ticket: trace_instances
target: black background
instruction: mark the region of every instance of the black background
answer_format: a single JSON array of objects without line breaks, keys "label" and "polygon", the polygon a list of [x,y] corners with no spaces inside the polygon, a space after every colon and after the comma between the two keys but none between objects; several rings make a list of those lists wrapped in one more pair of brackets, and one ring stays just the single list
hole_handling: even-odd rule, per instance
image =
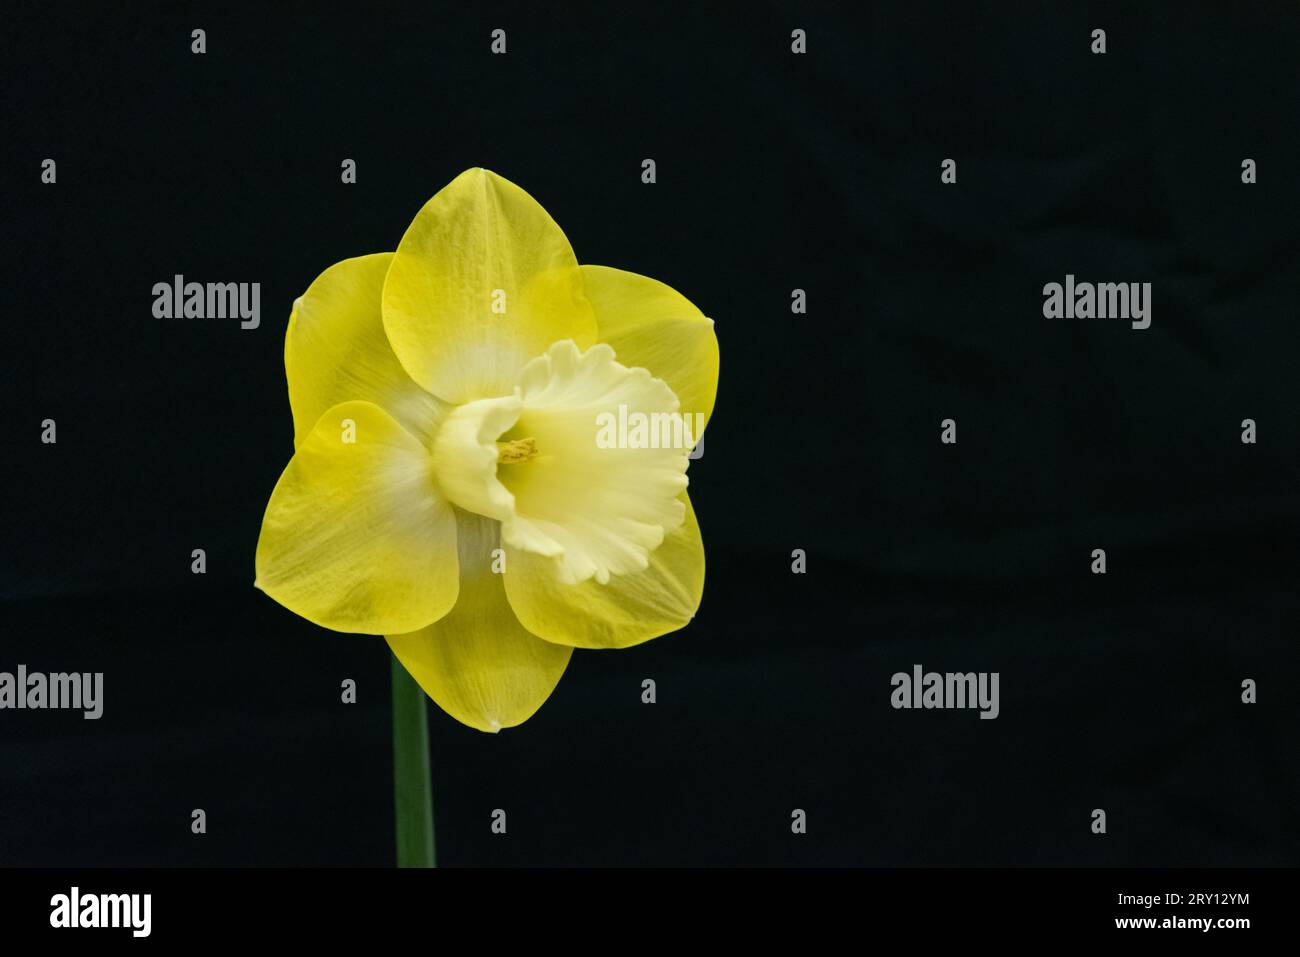
[{"label": "black background", "polygon": [[[210,5],[7,9],[4,36],[3,530],[0,670],[105,672],[105,714],[0,711],[0,865],[390,864],[393,856],[388,651],[380,639],[334,635],[297,618],[252,588],[254,549],[265,501],[293,449],[281,343],[292,300],[332,262],[394,247],[419,206],[466,167],[485,165],[525,187],[561,224],[581,261],[622,267],[667,281],[715,318],[723,363],[716,415],[690,483],[710,562],[703,607],[689,629],[624,652],[578,652],[551,700],[522,728],[486,737],[430,708],[440,864],[1285,865],[1300,859],[1295,575],[1300,525],[1296,304],[1300,15],[1293,6],[1022,4],[738,5],[270,5],[242,14]],[[1001,715],[891,709],[889,677],[913,666],[1001,673]],[[1154,322],[1043,319],[1041,286],[1070,272],[1083,281],[1151,281]],[[178,272],[195,281],[261,282],[262,324],[153,318],[151,287]],[[791,289],[808,290],[808,315],[790,314]],[[1094,547],[1108,550],[1109,574],[1089,574]],[[494,27],[508,30],[508,55],[488,52]],[[944,417],[958,420],[958,445],[939,444]],[[939,183],[943,158],[958,160],[958,185]],[[492,809],[507,809],[509,834],[490,834]],[[359,704],[339,703],[342,679],[358,681]],[[58,421],[58,445],[39,443],[43,418]],[[1259,184],[1240,183],[1242,158],[1258,161]],[[208,574],[190,574],[190,551],[207,549]],[[1245,677],[1259,681],[1259,704],[1239,702]],[[808,54],[791,55],[791,29],[808,31]],[[808,834],[790,833],[791,809],[807,809]],[[40,184],[43,158],[58,160],[58,184]],[[191,29],[207,30],[207,54],[190,54]],[[358,184],[340,184],[342,159],[357,160]],[[1089,832],[1094,807],[1107,809],[1108,834]],[[1108,30],[1108,53],[1088,52],[1095,27]],[[1258,445],[1239,442],[1245,417],[1258,421]],[[640,704],[644,677],[658,682],[658,704]],[[791,549],[807,550],[807,574],[791,574]],[[190,809],[202,807],[209,833],[191,834]],[[645,157],[656,159],[658,183],[640,182]]]}]

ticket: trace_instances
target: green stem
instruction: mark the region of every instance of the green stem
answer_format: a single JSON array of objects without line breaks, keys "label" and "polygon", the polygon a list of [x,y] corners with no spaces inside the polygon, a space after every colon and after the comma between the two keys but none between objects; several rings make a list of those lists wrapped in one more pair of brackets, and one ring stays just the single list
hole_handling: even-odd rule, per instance
[{"label": "green stem", "polygon": [[394,785],[397,867],[435,867],[435,857],[431,782],[425,693],[394,654],[392,661]]}]

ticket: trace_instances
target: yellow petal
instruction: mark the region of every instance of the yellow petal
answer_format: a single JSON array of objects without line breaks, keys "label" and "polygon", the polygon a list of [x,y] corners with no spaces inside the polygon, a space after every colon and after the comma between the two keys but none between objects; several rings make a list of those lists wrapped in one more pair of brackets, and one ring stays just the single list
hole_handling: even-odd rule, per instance
[{"label": "yellow petal", "polygon": [[[520,724],[533,715],[556,687],[567,665],[573,649],[541,640],[521,627],[506,598],[502,580],[499,546],[498,522],[458,510],[458,536],[462,577],[460,597],[450,614],[433,624],[412,634],[387,636],[390,647],[427,694],[452,717],[471,727],[490,732]],[[491,570],[495,560],[499,572]]]},{"label": "yellow petal", "polygon": [[703,589],[705,562],[700,531],[687,494],[679,496],[685,508],[685,522],[667,534],[662,544],[650,554],[647,569],[613,577],[603,585],[592,579],[576,585],[562,584],[555,565],[556,559],[507,546],[506,591],[516,615],[528,630],[552,642],[584,648],[623,648],[679,629],[691,620],[699,606]]},{"label": "yellow petal", "polygon": [[582,265],[585,292],[596,314],[598,340],[613,346],[619,362],[626,366],[646,368],[656,377],[664,380],[680,399],[680,411],[693,417],[698,413],[705,425],[713,410],[719,377],[719,349],[712,321],[676,290],[654,279],[610,267]]},{"label": "yellow petal", "polygon": [[256,554],[257,586],[291,611],[320,625],[338,631],[378,634],[412,632],[444,616],[456,602],[458,587],[456,525],[451,505],[436,491],[430,455],[423,445],[382,409],[370,402],[352,401],[335,406],[321,416],[284,471],[273,492],[264,517]]},{"label": "yellow petal", "polygon": [[581,272],[567,238],[543,208],[521,188],[489,171],[473,168],[460,175],[422,207],[399,244],[383,289],[383,322],[398,359],[416,382],[443,399],[456,404],[511,393],[523,365],[558,340],[570,338],[585,346],[595,341],[595,319],[583,293]]},{"label": "yellow petal", "polygon": [[345,260],[326,269],[294,303],[285,340],[285,363],[295,430],[295,447],[302,444],[321,415],[332,406],[351,400],[371,401],[393,415],[409,432],[426,442],[435,429],[444,405],[420,387],[408,375],[393,352],[383,328],[381,305],[383,284],[393,253],[382,253]]}]

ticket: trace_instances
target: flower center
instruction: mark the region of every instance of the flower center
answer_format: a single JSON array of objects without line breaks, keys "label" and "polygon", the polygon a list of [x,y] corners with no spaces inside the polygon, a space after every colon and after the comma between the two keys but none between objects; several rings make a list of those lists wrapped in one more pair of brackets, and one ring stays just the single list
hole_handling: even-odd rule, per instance
[{"label": "flower center", "polygon": [[435,474],[444,493],[457,506],[500,521],[503,544],[554,558],[559,581],[572,584],[594,578],[599,582],[648,567],[648,556],[684,519],[684,506],[679,497],[687,485],[686,470],[691,443],[611,443],[609,421],[632,412],[657,419],[678,418],[678,398],[666,384],[643,369],[622,367],[608,345],[596,345],[583,354],[567,339],[525,365],[514,395],[471,401],[450,411],[431,447]]},{"label": "flower center", "polygon": [[515,465],[527,462],[537,455],[536,439],[530,438],[496,442],[498,453],[498,465]]}]

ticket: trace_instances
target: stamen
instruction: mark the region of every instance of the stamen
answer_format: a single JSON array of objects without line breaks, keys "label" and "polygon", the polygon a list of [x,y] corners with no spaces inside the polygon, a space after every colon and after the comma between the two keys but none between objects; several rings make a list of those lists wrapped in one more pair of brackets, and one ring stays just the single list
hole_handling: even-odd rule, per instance
[{"label": "stamen", "polygon": [[536,439],[530,437],[497,443],[498,457],[498,464],[503,465],[521,464],[530,460],[537,455]]}]

